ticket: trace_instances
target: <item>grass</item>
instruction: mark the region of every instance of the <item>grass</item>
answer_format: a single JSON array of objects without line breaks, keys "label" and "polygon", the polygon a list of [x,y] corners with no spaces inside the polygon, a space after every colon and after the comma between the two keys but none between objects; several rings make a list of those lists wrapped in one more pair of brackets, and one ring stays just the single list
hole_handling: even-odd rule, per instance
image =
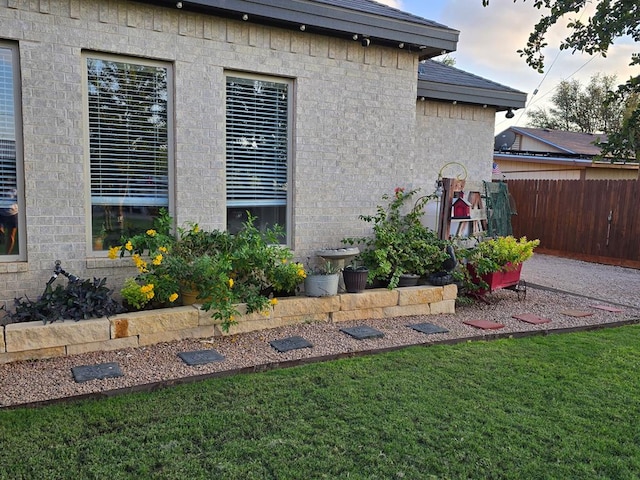
[{"label": "grass", "polygon": [[148,393],[34,409],[0,411],[0,479],[116,479],[125,478],[192,479],[308,479],[315,478],[388,479],[403,478],[634,479],[640,473],[640,325],[599,331],[449,346],[417,347],[391,353],[207,381]]}]

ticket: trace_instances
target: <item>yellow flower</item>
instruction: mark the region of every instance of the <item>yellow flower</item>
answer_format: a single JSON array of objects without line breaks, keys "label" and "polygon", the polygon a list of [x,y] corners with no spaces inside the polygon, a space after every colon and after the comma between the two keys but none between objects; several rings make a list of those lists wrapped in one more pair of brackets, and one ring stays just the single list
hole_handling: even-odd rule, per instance
[{"label": "yellow flower", "polygon": [[161,245],[158,249],[159,251],[163,253],[167,253],[168,251],[168,249],[166,247],[162,246]]},{"label": "yellow flower", "polygon": [[232,322],[234,321],[234,316],[232,315],[229,316],[229,321]]},{"label": "yellow flower", "polygon": [[286,264],[288,260],[286,258],[282,258],[281,260],[282,264]]},{"label": "yellow flower", "polygon": [[142,286],[141,285],[140,289],[142,293],[148,293],[152,291],[154,287],[154,285],[152,284],[147,284]]},{"label": "yellow flower", "polygon": [[234,284],[234,280],[231,278],[230,277],[228,281],[229,287],[230,288],[232,288]]},{"label": "yellow flower", "polygon": [[153,299],[155,295],[153,291],[151,291],[146,294],[148,300],[149,300]]},{"label": "yellow flower", "polygon": [[131,251],[133,248],[131,241],[127,241],[126,245],[125,243],[125,248],[127,251]]},{"label": "yellow flower", "polygon": [[176,293],[172,293],[169,297],[168,299],[171,303],[175,301],[178,297],[178,294]]},{"label": "yellow flower", "polygon": [[157,233],[156,230],[152,229],[150,229],[146,231],[146,234],[149,236],[154,237],[156,234]]},{"label": "yellow flower", "polygon": [[121,248],[120,246],[114,246],[109,249],[108,257],[111,259],[116,259]]},{"label": "yellow flower", "polygon": [[193,233],[198,233],[200,230],[200,228],[198,224],[194,224],[196,225],[193,225],[192,230]]},{"label": "yellow flower", "polygon": [[153,264],[156,265],[160,265],[163,259],[163,258],[162,254],[158,254],[152,261]]},{"label": "yellow flower", "polygon": [[278,304],[278,300],[277,298],[273,298],[270,300],[270,304],[273,306],[277,305]]}]

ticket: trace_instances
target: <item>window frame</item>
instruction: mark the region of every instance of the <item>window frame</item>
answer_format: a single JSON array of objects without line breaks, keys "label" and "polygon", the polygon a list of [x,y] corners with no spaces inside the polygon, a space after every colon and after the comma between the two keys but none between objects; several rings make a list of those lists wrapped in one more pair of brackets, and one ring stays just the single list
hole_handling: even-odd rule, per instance
[{"label": "window frame", "polygon": [[[227,109],[228,105],[227,86],[229,78],[237,78],[247,80],[255,80],[283,84],[287,85],[287,133],[286,146],[287,150],[286,157],[286,183],[285,226],[285,239],[284,244],[293,249],[294,226],[293,225],[293,207],[294,157],[293,153],[294,139],[294,102],[296,87],[294,79],[286,77],[276,76],[232,70],[224,70],[224,117],[225,173],[224,185],[225,187],[225,225],[229,220],[228,216],[229,208],[234,208],[228,204],[227,191],[228,187],[227,168],[228,160],[227,141]],[[261,206],[256,203],[255,207]]]},{"label": "window frame", "polygon": [[12,78],[14,118],[14,128],[16,181],[18,212],[18,236],[16,245],[19,253],[10,255],[0,254],[0,263],[15,262],[23,262],[27,260],[27,253],[26,249],[27,245],[26,218],[25,212],[26,204],[25,197],[23,128],[22,99],[20,60],[19,46],[17,43],[0,39],[0,48],[11,50],[12,56]]},{"label": "window frame", "polygon": [[173,62],[169,61],[157,60],[120,54],[113,54],[90,50],[82,52],[83,104],[84,144],[86,172],[86,209],[87,213],[86,236],[87,251],[90,256],[101,257],[108,255],[108,250],[95,250],[93,246],[92,231],[93,223],[92,178],[90,124],[88,59],[97,59],[107,62],[124,63],[152,67],[166,68],[167,92],[166,111],[167,128],[167,164],[168,200],[166,208],[172,216],[175,209],[175,90],[174,84],[175,68]]}]

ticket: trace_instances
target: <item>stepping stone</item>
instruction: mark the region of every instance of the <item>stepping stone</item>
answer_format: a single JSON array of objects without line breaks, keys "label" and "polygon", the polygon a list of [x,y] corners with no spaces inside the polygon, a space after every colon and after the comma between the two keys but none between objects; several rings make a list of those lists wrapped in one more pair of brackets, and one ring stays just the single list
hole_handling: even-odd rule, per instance
[{"label": "stepping stone", "polygon": [[282,353],[292,350],[306,348],[312,348],[313,346],[310,342],[299,336],[294,336],[286,338],[269,342],[271,346],[279,352]]},{"label": "stepping stone", "polygon": [[114,378],[124,376],[118,364],[114,362],[109,363],[72,367],[71,369],[75,382],[79,383],[97,379]]},{"label": "stepping stone", "polygon": [[384,338],[384,333],[374,328],[364,325],[362,326],[351,327],[339,329],[339,330],[359,340],[371,338]]},{"label": "stepping stone", "polygon": [[429,323],[420,323],[407,326],[419,332],[426,334],[446,333],[450,331],[445,328]]},{"label": "stepping stone", "polygon": [[594,308],[606,311],[616,313],[621,312],[624,310],[619,308],[605,305],[591,305],[592,308]]},{"label": "stepping stone", "polygon": [[499,323],[485,320],[470,320],[468,321],[463,321],[464,324],[472,326],[476,328],[488,330],[500,329],[504,327],[504,325]]},{"label": "stepping stone", "polygon": [[524,313],[525,314],[514,315],[511,317],[531,324],[539,324],[550,323],[551,321],[550,319],[538,316],[534,314]]},{"label": "stepping stone", "polygon": [[584,311],[576,310],[568,310],[566,311],[560,312],[565,315],[578,318],[583,317],[585,317],[593,315],[593,312]]},{"label": "stepping stone", "polygon": [[207,364],[209,363],[222,361],[226,358],[214,349],[208,349],[206,350],[191,351],[185,352],[181,352],[177,354],[186,364],[191,366]]}]

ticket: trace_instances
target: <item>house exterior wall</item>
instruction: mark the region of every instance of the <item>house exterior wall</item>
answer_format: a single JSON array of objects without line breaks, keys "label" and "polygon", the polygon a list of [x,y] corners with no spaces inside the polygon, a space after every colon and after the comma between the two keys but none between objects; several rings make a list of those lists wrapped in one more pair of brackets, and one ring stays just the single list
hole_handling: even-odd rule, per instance
[{"label": "house exterior wall", "polygon": [[581,179],[596,180],[600,179],[615,180],[635,180],[638,176],[638,166],[609,166],[605,165],[601,166],[581,165],[563,165],[555,163],[535,162],[521,162],[500,158],[496,160],[500,168],[501,174],[507,179],[536,179],[559,180],[577,180]]},{"label": "house exterior wall", "polygon": [[556,148],[546,143],[537,140],[533,138],[521,135],[517,135],[514,144],[510,149],[523,151],[542,152],[550,152],[563,153],[564,151],[558,148]]},{"label": "house exterior wall", "polygon": [[172,63],[174,80],[175,193],[173,214],[179,226],[190,220],[206,228],[226,228],[226,204],[225,195],[224,72],[236,71],[288,78],[294,81],[292,210],[291,244],[298,259],[305,260],[318,249],[340,247],[340,239],[369,232],[357,215],[373,213],[381,195],[400,185],[424,188],[429,194],[440,166],[453,159],[469,165],[469,176],[490,178],[494,111],[419,102],[416,123],[417,53],[372,45],[363,49],[360,43],[312,34],[267,27],[195,13],[120,0],[97,1],[60,0],[56,2],[0,2],[0,39],[18,43],[20,60],[26,208],[27,262],[0,263],[0,302],[11,302],[14,297],[40,294],[57,259],[66,270],[84,278],[107,277],[109,287],[119,289],[125,277],[135,273],[128,262],[107,259],[105,254],[91,252],[90,237],[89,168],[85,140],[82,52],[91,51]]},{"label": "house exterior wall", "polygon": [[[493,137],[495,118],[495,109],[478,106],[463,105],[426,100],[417,102],[416,113],[416,157],[413,176],[417,185],[425,187],[425,193],[432,193],[440,169],[453,160],[466,166],[468,179],[473,181],[492,180]],[[461,169],[454,165],[443,168],[443,176],[456,176],[461,174]]]}]

